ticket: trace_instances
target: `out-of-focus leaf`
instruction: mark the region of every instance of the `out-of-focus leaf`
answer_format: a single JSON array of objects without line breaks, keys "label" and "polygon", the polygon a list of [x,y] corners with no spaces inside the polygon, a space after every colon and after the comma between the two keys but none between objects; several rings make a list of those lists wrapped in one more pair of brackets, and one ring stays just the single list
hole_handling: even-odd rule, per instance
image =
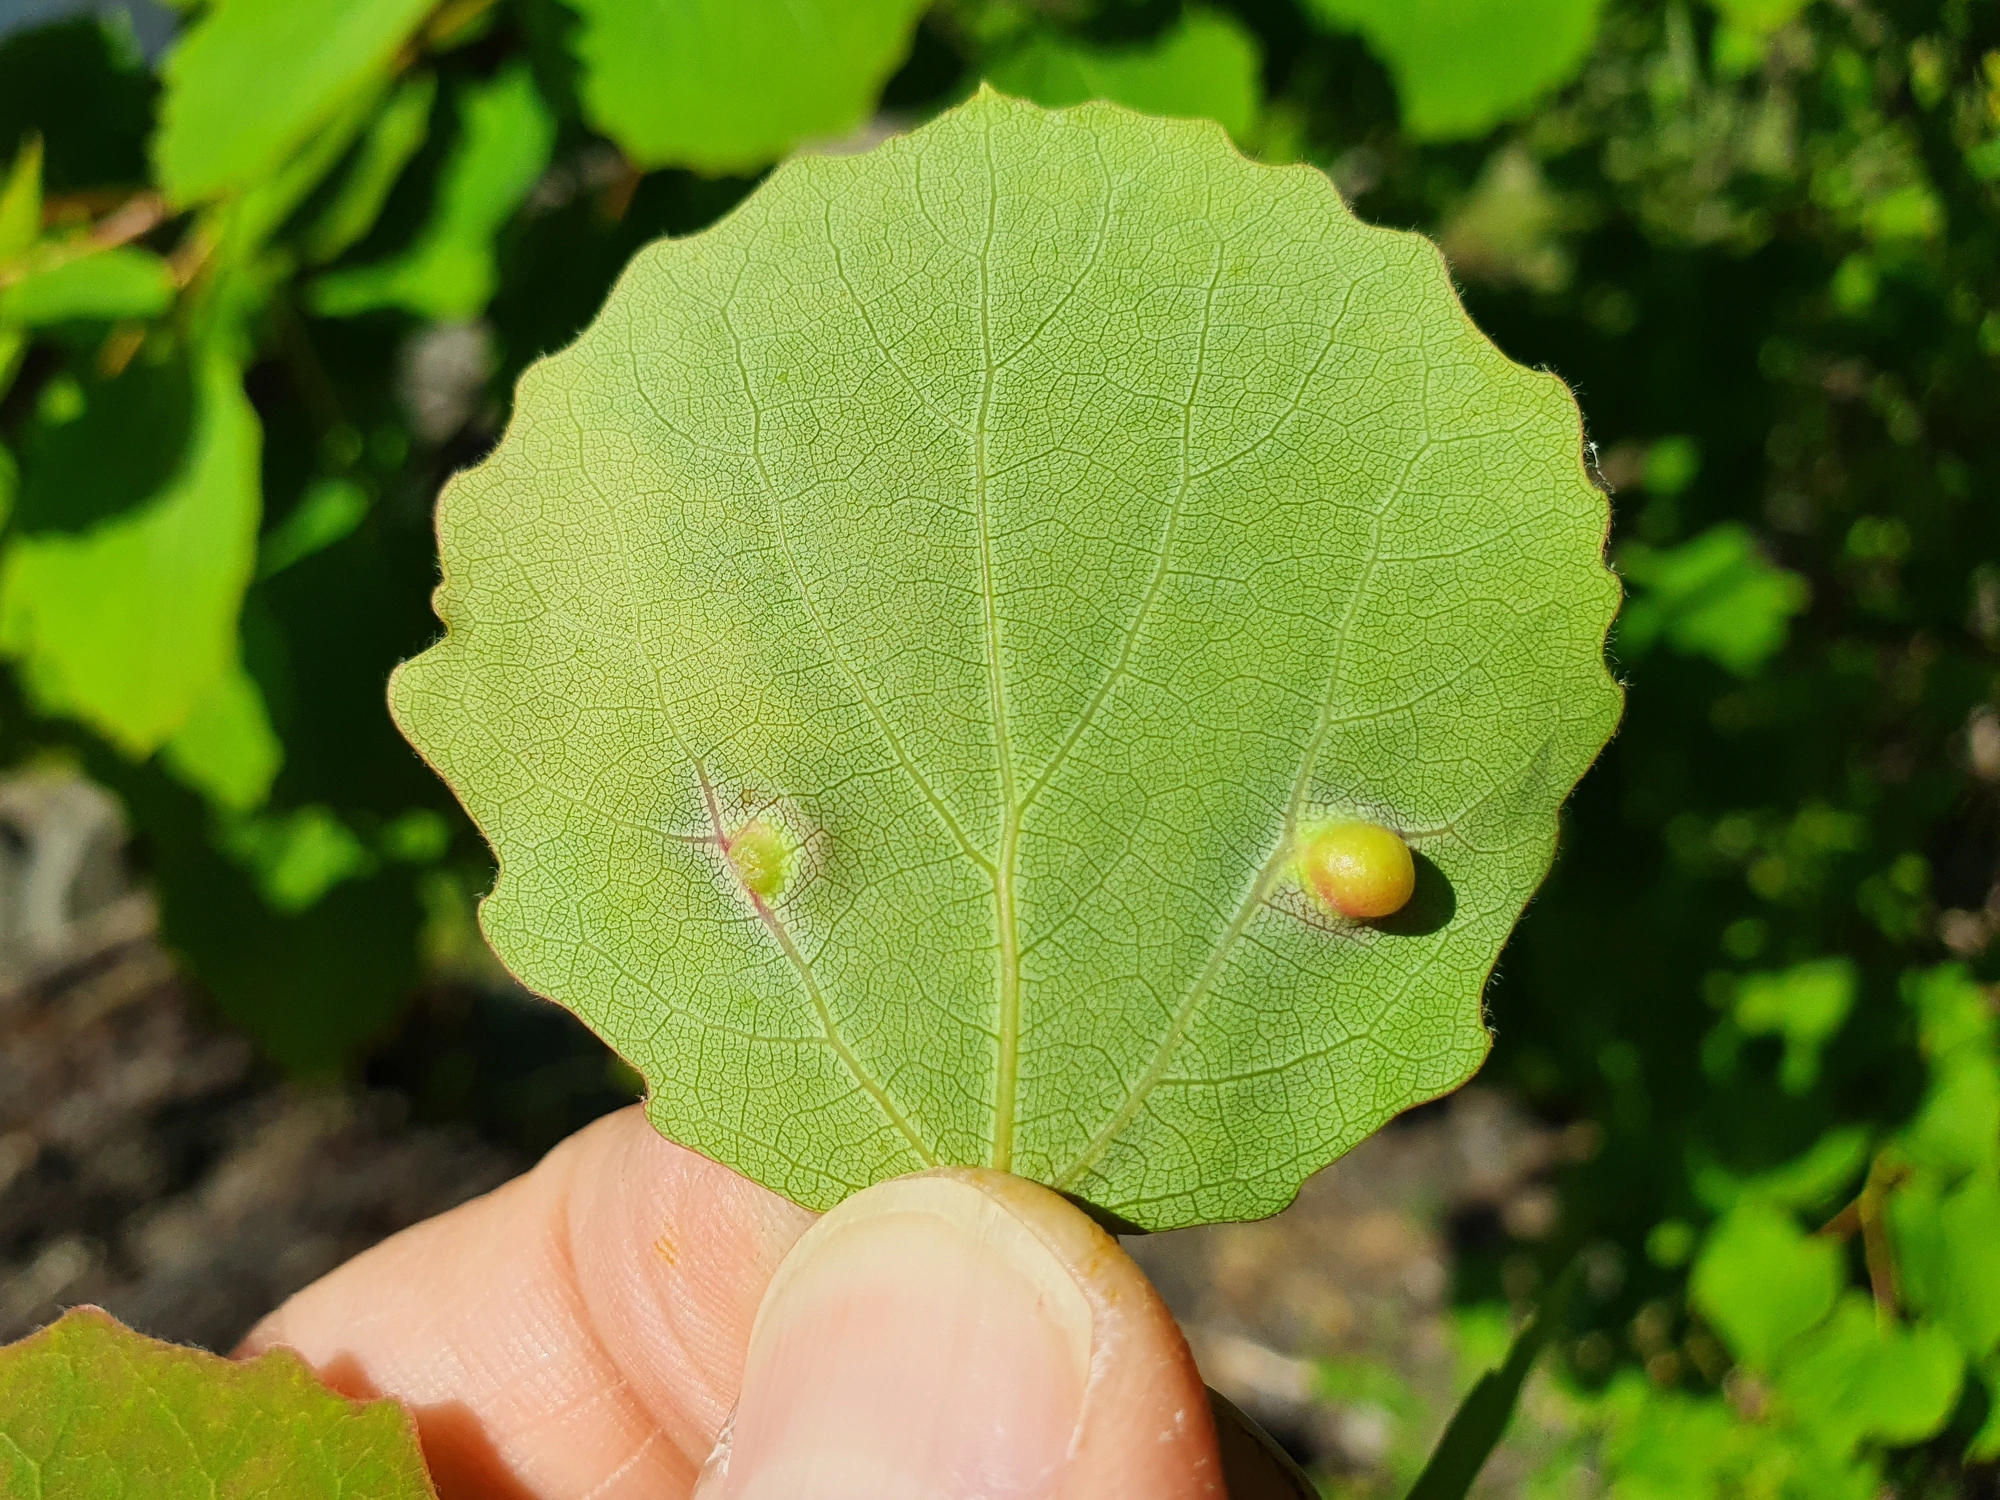
[{"label": "out-of-focus leaf", "polygon": [[436,0],[219,0],[182,36],[165,63],[167,89],[153,150],[159,183],[174,202],[187,205],[245,188],[270,174],[358,92],[377,86],[399,50]]},{"label": "out-of-focus leaf", "polygon": [[378,846],[385,858],[405,863],[428,864],[442,858],[449,848],[452,826],[442,815],[430,809],[414,809],[400,815],[384,826],[378,838]]},{"label": "out-of-focus leaf", "polygon": [[1988,1409],[1986,1418],[1967,1446],[1965,1456],[1968,1461],[1978,1463],[1990,1463],[2000,1458],[2000,1368],[1995,1368],[1990,1361],[1983,1381],[1987,1389]]},{"label": "out-of-focus leaf", "polygon": [[409,1413],[395,1401],[352,1402],[323,1387],[296,1352],[279,1348],[246,1362],[143,1338],[95,1307],[77,1307],[44,1329],[0,1350],[0,1494],[48,1500],[123,1497],[135,1500],[214,1500],[218,1497],[282,1496],[286,1500],[435,1500]]},{"label": "out-of-focus leaf", "polygon": [[1501,1367],[1482,1374],[1455,1411],[1428,1462],[1408,1494],[1407,1500],[1464,1500],[1511,1422],[1523,1385],[1546,1344],[1563,1326],[1579,1273],[1573,1266],[1547,1291],[1527,1325],[1516,1336]]},{"label": "out-of-focus leaf", "polygon": [[[1579,414],[1561,382],[1511,363],[1469,324],[1431,245],[1356,221],[1323,173],[1249,164],[1214,127],[1090,104],[1056,114],[991,91],[863,156],[796,158],[712,230],[642,251],[586,334],[524,377],[507,437],[440,502],[445,640],[397,673],[394,712],[500,850],[504,873],[481,918],[511,968],[597,1025],[648,1077],[659,1129],[815,1207],[928,1161],[983,1162],[1042,1180],[1146,1228],[1275,1212],[1309,1172],[1402,1110],[1467,1078],[1487,1049],[1480,997],[1502,942],[1553,853],[1556,810],[1619,714],[1600,644],[1616,589],[1600,558],[1606,504],[1582,471]],[[1430,871],[1412,919],[1363,930],[1319,920],[1293,873],[1297,839],[1316,809],[1363,806],[1412,834]],[[798,859],[783,891],[750,892],[723,848],[753,816]]]},{"label": "out-of-focus leaf", "polygon": [[1710,4],[1730,26],[1752,33],[1766,32],[1787,23],[1803,11],[1809,0],[1710,0]]},{"label": "out-of-focus leaf", "polygon": [[1902,987],[1903,999],[1917,1012],[1922,1048],[1934,1065],[1959,1057],[1993,1057],[2000,1048],[2000,1020],[1989,988],[1977,982],[1962,965],[1952,964],[1906,974]]},{"label": "out-of-focus leaf", "polygon": [[1261,103],[1261,50],[1254,36],[1232,18],[1205,10],[1193,10],[1151,45],[1133,48],[1097,48],[1044,33],[993,62],[986,74],[995,87],[1050,107],[1064,107],[1100,97],[1154,115],[1214,119],[1241,142],[1255,126]]},{"label": "out-of-focus leaf", "polygon": [[283,760],[283,747],[269,721],[261,691],[241,665],[232,665],[196,703],[190,717],[161,748],[162,761],[172,773],[224,811],[244,814],[263,804]]},{"label": "out-of-focus leaf", "polygon": [[358,241],[372,228],[401,172],[426,139],[436,88],[436,75],[426,70],[404,81],[376,117],[331,201],[306,233],[303,244],[308,258],[315,263],[331,260]]},{"label": "out-of-focus leaf", "polygon": [[1872,1143],[1869,1131],[1861,1127],[1844,1127],[1828,1131],[1800,1156],[1768,1172],[1743,1177],[1696,1154],[1691,1174],[1696,1195],[1712,1210],[1723,1214],[1745,1199],[1754,1198],[1776,1206],[1809,1213],[1830,1206],[1867,1169]]},{"label": "out-of-focus leaf", "polygon": [[370,874],[376,861],[362,840],[328,807],[311,806],[280,814],[270,814],[245,821],[231,829],[225,841],[229,852],[251,872],[266,900],[277,911],[293,916],[312,907],[337,885]]},{"label": "out-of-focus leaf", "polygon": [[120,36],[117,13],[77,15],[72,6],[69,19],[19,30],[0,39],[0,153],[10,152],[31,135],[44,140],[43,185],[47,193],[63,193],[115,184],[139,185],[147,176],[145,143],[150,130],[157,85],[142,56]]},{"label": "out-of-focus leaf", "polygon": [[1772,1380],[1790,1409],[1790,1415],[1829,1451],[1844,1456],[1866,1441],[1905,1446],[1933,1436],[1950,1416],[1963,1379],[1963,1358],[1950,1337],[1940,1328],[1926,1324],[1912,1329],[1884,1326],[1867,1295],[1850,1291],[1829,1318],[1787,1351]]},{"label": "out-of-focus leaf", "polygon": [[1921,1035],[1931,1074],[1931,1082],[1917,1114],[1901,1137],[1901,1148],[1912,1160],[1947,1176],[2000,1167],[2000,1047],[1996,1047],[1996,1018],[1986,992],[1962,967],[1950,965],[1906,977],[1904,996],[1919,1012]]},{"label": "out-of-focus leaf", "polygon": [[1935,1182],[1923,1177],[1900,1188],[1888,1198],[1888,1215],[1895,1237],[1903,1289],[1911,1303],[1933,1317],[1951,1333],[1969,1358],[1983,1360],[2000,1344],[2000,1187],[1990,1175],[1978,1174],[1950,1192],[1941,1192]]},{"label": "out-of-focus leaf", "polygon": [[1768,563],[1747,527],[1732,522],[1719,525],[1676,547],[1662,550],[1633,544],[1620,552],[1620,568],[1634,589],[1619,622],[1616,639],[1622,651],[1636,658],[1661,641],[1680,654],[1707,656],[1738,676],[1754,675],[1786,642],[1791,618],[1805,610],[1811,594],[1804,578]]},{"label": "out-of-focus leaf", "polygon": [[1330,27],[1361,32],[1394,77],[1408,135],[1435,140],[1476,136],[1519,114],[1578,71],[1596,35],[1600,0],[1308,0],[1308,8]]},{"label": "out-of-focus leaf", "polygon": [[1785,1344],[1823,1320],[1833,1308],[1842,1279],[1838,1250],[1831,1242],[1805,1235],[1788,1216],[1765,1202],[1751,1199],[1736,1206],[1711,1232],[1691,1272],[1690,1299],[1741,1362],[1757,1370],[1768,1370]]},{"label": "out-of-focus leaf", "polygon": [[146,756],[175,734],[237,659],[236,621],[253,563],[259,508],[260,430],[232,358],[211,349],[200,357],[193,438],[181,470],[163,492],[143,506],[78,535],[20,536],[0,568],[0,648],[17,659],[30,696],[42,710],[83,720],[130,756]]},{"label": "out-of-focus leaf", "polygon": [[22,434],[23,481],[18,521],[22,531],[80,533],[133,510],[164,491],[187,461],[194,416],[193,382],[184,359],[159,356],[145,349],[114,378],[92,378],[74,384],[74,396],[62,409],[27,423]]},{"label": "out-of-focus leaf", "polygon": [[[417,977],[418,936],[425,916],[417,889],[422,870],[414,865],[387,864],[369,878],[341,881],[297,915],[273,909],[253,872],[217,845],[215,809],[154,761],[138,765],[99,748],[88,760],[92,776],[117,791],[152,852],[163,940],[201,983],[221,1013],[274,1061],[300,1077],[331,1077],[396,1020]],[[303,759],[319,746],[301,740],[292,746],[293,759]]]},{"label": "out-of-focus leaf", "polygon": [[35,135],[22,144],[4,183],[0,183],[0,266],[19,257],[40,237],[42,213],[42,168],[43,150],[40,135]]},{"label": "out-of-focus leaf", "polygon": [[1748,1035],[1776,1035],[1784,1040],[1780,1080],[1786,1092],[1797,1095],[1808,1091],[1817,1078],[1821,1050],[1847,1020],[1858,990],[1859,976],[1851,960],[1838,957],[1805,962],[1782,971],[1755,973],[1741,977],[1732,1007],[1735,1024]]},{"label": "out-of-focus leaf", "polygon": [[1500,285],[1520,284],[1544,293],[1557,292],[1568,284],[1572,270],[1571,256],[1560,236],[1571,224],[1575,213],[1549,185],[1536,156],[1517,141],[1492,153],[1472,190],[1449,215],[1440,232],[1440,246],[1456,272],[1468,278]]},{"label": "out-of-focus leaf", "polygon": [[461,96],[462,134],[447,163],[432,216],[411,248],[388,261],[329,273],[312,285],[312,309],[324,316],[344,316],[394,306],[437,321],[463,321],[483,311],[497,284],[494,237],[525,198],[546,166],[554,139],[554,124],[525,67],[515,65],[489,83],[469,86]]},{"label": "out-of-focus leaf", "polygon": [[[275,267],[259,263],[270,240],[338,164],[376,112],[381,85],[371,80],[368,86],[353,95],[271,174],[258,178],[211,212],[208,222],[217,235],[215,259],[237,271],[226,288],[255,302],[262,300],[271,275],[288,273],[291,267],[282,261]],[[248,316],[248,306],[236,316]]]},{"label": "out-of-focus leaf", "polygon": [[76,319],[142,319],[158,316],[172,304],[176,289],[170,268],[161,257],[133,246],[120,246],[57,259],[46,268],[32,269],[0,288],[0,319],[32,327]]},{"label": "out-of-focus leaf", "polygon": [[370,504],[367,493],[352,480],[329,478],[316,481],[282,522],[263,538],[259,550],[259,577],[270,577],[348,536],[366,515]]},{"label": "out-of-focus leaf", "polygon": [[25,352],[27,341],[26,331],[18,326],[9,324],[0,324],[0,397],[4,397],[11,388]]},{"label": "out-of-focus leaf", "polygon": [[915,23],[929,0],[620,0],[567,0],[584,19],[574,46],[582,69],[581,94],[588,119],[642,167],[685,166],[713,174],[753,171],[809,140],[843,136],[865,121],[882,86],[908,51]]}]

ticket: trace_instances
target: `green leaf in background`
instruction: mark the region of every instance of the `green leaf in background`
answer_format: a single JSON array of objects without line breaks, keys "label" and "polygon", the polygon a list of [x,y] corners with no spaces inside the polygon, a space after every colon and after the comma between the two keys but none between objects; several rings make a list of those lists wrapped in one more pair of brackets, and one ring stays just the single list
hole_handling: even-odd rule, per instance
[{"label": "green leaf in background", "polygon": [[908,52],[914,28],[927,0],[568,0],[584,21],[575,41],[584,109],[591,122],[642,167],[685,166],[712,174],[752,172],[809,140],[841,137],[865,122],[883,85]]},{"label": "green leaf in background", "polygon": [[240,664],[232,664],[196,702],[187,720],[161,748],[162,761],[173,774],[222,810],[244,814],[262,805],[281,766],[284,749],[270,723],[260,689]]},{"label": "green leaf in background", "polygon": [[[194,381],[186,363],[165,339],[150,342],[114,377],[95,376],[45,388],[39,416],[22,430],[23,481],[18,522],[24,532],[82,533],[103,521],[131,513],[164,491],[182,470],[189,452],[194,413]],[[62,388],[62,400],[47,399]]]},{"label": "green leaf in background", "polygon": [[1635,590],[1620,619],[1617,638],[1620,649],[1635,659],[1661,641],[1680,654],[1706,656],[1739,676],[1752,676],[1786,644],[1790,619],[1805,609],[1811,595],[1806,580],[1767,561],[1749,529],[1731,521],[1717,526],[1678,546],[1662,550],[1635,544],[1620,551],[1619,567]]},{"label": "green leaf in background", "polygon": [[988,67],[987,76],[996,87],[1050,107],[1063,107],[1103,98],[1152,115],[1215,119],[1241,143],[1255,126],[1261,103],[1261,51],[1255,37],[1227,15],[1196,9],[1148,47],[1099,48],[1041,33]]},{"label": "green leaf in background", "polygon": [[[1845,1456],[1866,1440],[1904,1446],[1933,1436],[1950,1415],[1962,1382],[1963,1362],[1951,1339],[1934,1325],[1913,1329],[1885,1326],[1865,1293],[1849,1292],[1830,1318],[1792,1349],[1774,1374],[1773,1385],[1791,1409],[1789,1413],[1826,1451]],[[1766,1295],[1779,1294],[1774,1285]]]},{"label": "green leaf in background", "polygon": [[245,1363],[145,1338],[93,1307],[78,1307],[40,1331],[0,1350],[0,1494],[27,1497],[141,1497],[147,1500],[213,1500],[217,1497],[283,1496],[285,1500],[435,1500],[410,1415],[393,1400],[352,1402],[324,1388],[294,1351],[278,1348]]},{"label": "green leaf in background", "polygon": [[483,312],[498,283],[494,238],[546,169],[556,129],[525,65],[511,67],[488,83],[468,86],[460,98],[462,133],[447,162],[432,215],[410,250],[385,262],[332,272],[313,283],[310,300],[314,311],[326,316],[346,316],[394,306],[437,321],[461,321]]},{"label": "green leaf in background", "polygon": [[17,660],[31,698],[42,711],[81,719],[130,757],[146,756],[177,733],[237,660],[236,623],[253,564],[260,503],[260,430],[233,359],[212,349],[201,356],[197,380],[195,431],[178,475],[150,502],[80,533],[17,536],[0,567],[0,649]]},{"label": "green leaf in background", "polygon": [[373,227],[404,168],[425,142],[437,86],[436,74],[426,71],[405,80],[377,115],[331,201],[307,231],[303,240],[307,256],[315,263],[331,260],[361,239]]},{"label": "green leaf in background", "polygon": [[42,223],[42,143],[39,136],[32,136],[22,144],[4,183],[0,183],[0,266],[19,257],[40,238]]},{"label": "green leaf in background", "polygon": [[1697,1153],[1690,1167],[1695,1194],[1714,1211],[1725,1213],[1747,1198],[1806,1213],[1832,1206],[1868,1167],[1873,1142],[1867,1128],[1845,1126],[1828,1131],[1801,1155],[1767,1172],[1742,1177]]},{"label": "green leaf in background", "polygon": [[1916,1163],[1950,1177],[2000,1166],[2000,1029],[1986,991],[1960,966],[1950,965],[1906,977],[1904,997],[1917,1011],[1931,1079],[1917,1114],[1901,1138],[1901,1149]]},{"label": "green leaf in background", "polygon": [[1395,81],[1406,133],[1420,140],[1441,140],[1477,136],[1524,111],[1579,70],[1597,33],[1599,0],[1308,0],[1307,8],[1330,27],[1360,32],[1384,63]]},{"label": "green leaf in background", "polygon": [[1985,1175],[1973,1177],[1951,1192],[1941,1192],[1935,1182],[1924,1178],[1903,1186],[1888,1198],[1888,1217],[1894,1233],[1904,1290],[1912,1304],[1936,1318],[1970,1359],[1985,1359],[2000,1343],[2000,1184]]},{"label": "green leaf in background", "polygon": [[314,907],[333,887],[372,872],[375,859],[359,837],[327,808],[315,806],[249,820],[235,828],[225,840],[229,853],[251,872],[272,909],[293,916]]},{"label": "green leaf in background", "polygon": [[1788,1094],[1804,1094],[1817,1080],[1821,1049],[1840,1029],[1852,1009],[1860,980],[1852,960],[1836,957],[1802,963],[1782,971],[1748,974],[1739,981],[1733,1005],[1734,1023],[1747,1035],[1777,1035],[1785,1043],[1779,1081]]},{"label": "green leaf in background", "polygon": [[1573,1266],[1544,1295],[1529,1321],[1512,1341],[1503,1364],[1482,1374],[1455,1411],[1428,1462],[1407,1495],[1407,1500],[1464,1500],[1510,1424],[1527,1378],[1548,1342],[1563,1327],[1580,1273]]},{"label": "green leaf in background", "polygon": [[171,306],[176,288],[169,266],[158,256],[136,247],[120,246],[56,260],[45,268],[33,269],[0,287],[0,320],[33,327],[75,319],[142,319],[158,316]]},{"label": "green leaf in background", "polygon": [[436,0],[218,0],[184,35],[165,61],[167,89],[152,153],[160,186],[174,203],[188,205],[245,188],[269,176],[327,120],[359,94],[376,86]]},{"label": "green leaf in background", "polygon": [[1713,1228],[1690,1274],[1690,1301],[1711,1324],[1738,1360],[1755,1369],[1768,1371],[1782,1347],[1824,1319],[1832,1311],[1842,1279],[1838,1249],[1831,1242],[1806,1236],[1786,1214],[1764,1202],[1752,1200],[1742,1203]]},{"label": "green leaf in background", "polygon": [[258,576],[270,577],[350,535],[365,517],[370,505],[368,494],[352,480],[329,478],[316,481],[287,516],[260,541]]},{"label": "green leaf in background", "polygon": [[[1401,1110],[1462,1083],[1487,1051],[1480,996],[1497,952],[1551,857],[1557,806],[1608,736],[1620,706],[1600,653],[1617,590],[1600,557],[1606,503],[1583,474],[1578,410],[1559,380],[1510,364],[1465,318],[1431,245],[1356,222],[1323,174],[1247,163],[1213,124],[1156,121],[1104,104],[1053,114],[990,92],[863,157],[796,159],[712,230],[643,251],[580,341],[525,375],[507,437],[440,501],[444,641],[400,671],[391,698],[402,728],[456,789],[497,850],[503,873],[482,917],[497,952],[528,985],[576,1009],[648,1077],[659,1129],[811,1206],[932,1161],[988,1163],[1052,1184],[1148,1229],[1274,1212],[1311,1172]],[[1298,829],[1342,809],[1404,829],[1426,871],[1411,909],[1374,927],[1324,921],[1289,874]],[[752,822],[794,851],[783,887],[754,900],[722,848]]]},{"label": "green leaf in background", "polygon": [[1805,7],[1809,0],[1710,0],[1710,3],[1727,24],[1745,31],[1759,33],[1769,31],[1794,19]]}]

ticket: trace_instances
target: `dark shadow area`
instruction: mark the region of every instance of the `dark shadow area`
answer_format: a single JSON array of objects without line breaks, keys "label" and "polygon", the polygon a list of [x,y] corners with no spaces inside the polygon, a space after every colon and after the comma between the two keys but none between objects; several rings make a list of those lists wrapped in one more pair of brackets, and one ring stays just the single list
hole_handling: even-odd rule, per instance
[{"label": "dark shadow area", "polygon": [[1211,1388],[1208,1393],[1215,1425],[1228,1500],[1312,1500],[1319,1493],[1285,1447],[1225,1397]]},{"label": "dark shadow area", "polygon": [[1151,1232],[1121,1217],[1113,1212],[1093,1204],[1074,1193],[1062,1192],[1061,1196],[1089,1217],[1108,1233],[1117,1236],[1145,1235]]},{"label": "dark shadow area", "polygon": [[1415,888],[1411,899],[1401,910],[1372,924],[1378,930],[1395,936],[1426,937],[1441,930],[1455,917],[1456,895],[1451,883],[1439,866],[1421,851],[1412,851],[1415,874]]},{"label": "dark shadow area", "polygon": [[[502,1460],[482,1421],[462,1402],[449,1402],[411,1408],[427,1467],[440,1500],[534,1500],[530,1491],[521,1485]],[[381,1394],[352,1355],[341,1355],[316,1372],[325,1384],[353,1400],[377,1399]]]}]

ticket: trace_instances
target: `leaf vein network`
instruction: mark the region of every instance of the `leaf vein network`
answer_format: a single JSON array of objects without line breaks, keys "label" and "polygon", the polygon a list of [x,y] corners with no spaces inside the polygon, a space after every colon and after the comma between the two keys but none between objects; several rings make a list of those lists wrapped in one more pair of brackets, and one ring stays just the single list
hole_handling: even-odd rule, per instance
[{"label": "leaf vein network", "polygon": [[1256,873],[1142,1073],[1114,1113],[1054,1181],[1059,1190],[1070,1188],[1088,1172],[1111,1144],[1136,1117],[1174,1055],[1196,1010],[1226,967],[1236,945],[1269,896],[1288,858],[1298,817],[1315,771],[1318,757],[1333,724],[1333,705],[1340,691],[1348,642],[1358,605],[1371,580],[1381,548],[1384,519],[1402,493],[1411,471],[1432,446],[1427,439],[1409,456],[1395,482],[1388,487],[1373,514],[1369,552],[1357,574],[1332,645],[1327,684],[1313,732],[1292,785],[1274,846]]}]

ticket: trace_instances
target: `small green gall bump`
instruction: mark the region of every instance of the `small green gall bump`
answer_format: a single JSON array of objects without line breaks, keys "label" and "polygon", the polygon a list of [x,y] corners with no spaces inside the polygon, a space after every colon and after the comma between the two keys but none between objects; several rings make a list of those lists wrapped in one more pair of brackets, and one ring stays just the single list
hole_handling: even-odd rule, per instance
[{"label": "small green gall bump", "polygon": [[725,847],[730,863],[744,886],[758,898],[772,899],[783,890],[790,872],[792,849],[783,833],[760,819],[747,823],[728,840]]},{"label": "small green gall bump", "polygon": [[1407,904],[1415,889],[1415,867],[1409,845],[1396,833],[1383,825],[1357,820],[1330,822],[1309,833],[1296,860],[1301,883],[1326,910],[1354,921],[1371,921],[1392,915]]}]

